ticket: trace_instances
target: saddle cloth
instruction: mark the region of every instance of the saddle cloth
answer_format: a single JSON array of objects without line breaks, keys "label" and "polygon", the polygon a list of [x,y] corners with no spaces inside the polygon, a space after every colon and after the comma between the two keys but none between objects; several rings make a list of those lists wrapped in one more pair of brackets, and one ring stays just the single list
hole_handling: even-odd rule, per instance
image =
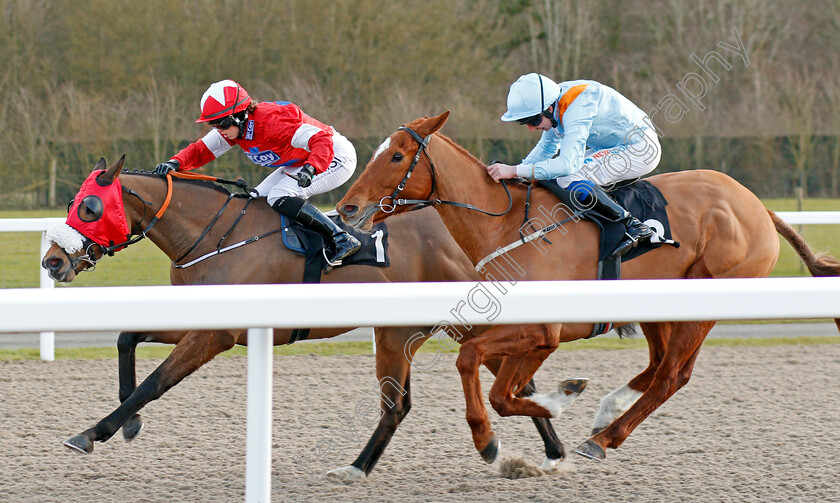
[{"label": "saddle cloth", "polygon": [[[339,226],[357,238],[363,246],[356,253],[344,258],[340,266],[353,264],[386,267],[390,265],[388,253],[388,229],[384,223],[376,224],[370,233],[359,231],[343,223],[337,214],[329,214],[330,218]],[[307,257],[307,265],[310,261],[310,256],[313,261],[319,256],[323,259],[322,249],[324,245],[323,238],[320,234],[299,223],[291,221],[281,214],[282,232],[282,241],[288,249]],[[321,268],[326,265],[326,261],[322,260],[323,264]]]},{"label": "saddle cloth", "polygon": [[[305,259],[302,283],[319,283],[321,279],[321,273],[325,270],[327,263],[322,250],[324,245],[323,236],[303,225],[289,220],[285,215],[281,215],[282,228],[281,233],[283,243],[288,249],[300,254],[304,255]],[[356,237],[362,243],[362,247],[356,253],[344,258],[338,267],[351,264],[373,265],[387,268],[390,264],[387,252],[388,248],[388,231],[386,226],[382,223],[375,225],[371,233],[364,233],[342,223],[338,214],[328,214],[333,221],[342,228]],[[292,332],[288,344],[307,339],[310,333],[310,328],[295,328]]]},{"label": "saddle cloth", "polygon": [[[621,187],[608,193],[617,203],[627,209],[631,214],[650,227],[655,234],[650,241],[641,244],[620,258],[624,262],[667,244],[679,248],[679,243],[673,240],[666,210],[667,202],[661,192],[652,184],[644,179],[630,185]],[[599,255],[599,262],[605,260],[623,238],[625,234],[625,225],[609,220],[593,210],[587,210],[581,216],[585,219],[591,221],[597,225],[601,232]],[[541,186],[549,189],[559,197],[563,203],[572,208],[569,190],[561,189],[554,180],[539,182]]]}]

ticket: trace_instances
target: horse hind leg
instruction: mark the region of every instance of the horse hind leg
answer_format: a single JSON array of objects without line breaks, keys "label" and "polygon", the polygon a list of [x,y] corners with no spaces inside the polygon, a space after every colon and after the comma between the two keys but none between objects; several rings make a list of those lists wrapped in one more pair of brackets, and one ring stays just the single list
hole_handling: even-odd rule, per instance
[{"label": "horse hind leg", "polygon": [[[140,385],[123,400],[120,406],[93,427],[65,441],[63,445],[70,449],[83,454],[90,454],[94,449],[94,442],[98,441],[103,442],[109,439],[118,429],[138,415],[139,410],[148,403],[160,397],[169,389],[221,352],[233,347],[237,337],[233,333],[225,331],[202,332],[192,331],[187,333],[161,365],[150,374]],[[126,348],[130,346],[131,336],[126,336],[123,342]],[[121,382],[121,394],[123,389],[127,392],[130,378],[126,377],[127,386],[123,388]]]},{"label": "horse hind leg", "polygon": [[648,342],[649,354],[649,364],[645,369],[626,384],[611,392],[599,401],[599,409],[593,422],[592,435],[598,434],[629,409],[649,386],[653,379],[654,375],[662,360],[670,334],[673,328],[674,323],[645,323],[640,325]]},{"label": "horse hind leg", "polygon": [[[361,453],[351,465],[332,470],[327,473],[329,477],[345,480],[361,479],[370,474],[390,441],[399,425],[411,409],[410,369],[416,351],[430,336],[416,337],[426,332],[418,332],[410,328],[376,328],[377,350],[377,376],[381,398],[382,415],[376,429]],[[565,452],[549,420],[544,418],[532,418],[545,445],[546,462],[551,461],[551,467],[564,458]],[[499,371],[500,359],[486,361],[485,366],[495,375]],[[528,395],[534,394],[535,388],[533,380],[518,393]],[[432,359],[432,365],[438,360]]]},{"label": "horse hind leg", "polygon": [[655,373],[649,386],[627,411],[601,431],[588,439],[576,449],[575,453],[587,458],[600,461],[606,458],[606,448],[618,448],[634,429],[656,409],[688,382],[697,356],[704,339],[715,323],[713,320],[703,322],[684,322],[676,323],[663,358]]},{"label": "horse hind leg", "polygon": [[411,365],[414,355],[419,348],[430,336],[416,328],[406,327],[375,327],[376,349],[376,372],[381,400],[381,413],[379,423],[362,451],[350,465],[326,472],[329,477],[344,480],[360,479],[366,477],[373,469],[402,421],[411,409],[410,375]]}]

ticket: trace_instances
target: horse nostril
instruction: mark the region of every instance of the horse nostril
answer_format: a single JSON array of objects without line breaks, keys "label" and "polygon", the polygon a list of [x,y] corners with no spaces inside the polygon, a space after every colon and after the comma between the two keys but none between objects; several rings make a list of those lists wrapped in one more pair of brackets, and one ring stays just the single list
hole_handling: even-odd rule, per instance
[{"label": "horse nostril", "polygon": [[51,257],[44,259],[41,266],[50,271],[58,271],[61,267],[64,261],[59,257]]},{"label": "horse nostril", "polygon": [[357,205],[347,204],[342,206],[341,211],[342,214],[347,217],[351,217],[353,216],[358,212],[359,208]]}]

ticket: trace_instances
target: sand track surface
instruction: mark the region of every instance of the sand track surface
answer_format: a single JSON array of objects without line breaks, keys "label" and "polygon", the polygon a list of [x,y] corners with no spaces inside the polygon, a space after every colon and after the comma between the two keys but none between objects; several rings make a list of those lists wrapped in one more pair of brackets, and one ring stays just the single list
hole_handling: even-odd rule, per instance
[{"label": "sand track surface", "polygon": [[[465,502],[564,501],[739,501],[840,501],[840,383],[840,345],[703,348],[690,383],[643,423],[618,450],[608,450],[606,461],[600,464],[572,455],[556,471],[544,473],[537,469],[543,458],[541,442],[529,418],[501,418],[489,407],[492,424],[501,441],[506,470],[484,464],[474,450],[464,416],[464,403],[453,355],[445,355],[425,370],[414,369],[412,379],[413,408],[369,478],[348,484],[325,478],[324,471],[352,463],[372,432],[370,402],[377,399],[373,356],[274,357],[273,501]],[[0,362],[0,502],[183,502],[240,501],[244,500],[246,358],[214,360],[144,409],[145,428],[135,442],[125,443],[119,433],[88,456],[75,455],[60,445],[63,440],[91,426],[117,406],[117,361]],[[586,391],[554,424],[569,453],[588,436],[600,398],[638,373],[648,360],[646,350],[555,352],[536,375],[538,387],[545,392],[567,377],[590,377]],[[139,360],[138,375],[143,379],[160,361]],[[492,376],[482,373],[485,398]]]}]

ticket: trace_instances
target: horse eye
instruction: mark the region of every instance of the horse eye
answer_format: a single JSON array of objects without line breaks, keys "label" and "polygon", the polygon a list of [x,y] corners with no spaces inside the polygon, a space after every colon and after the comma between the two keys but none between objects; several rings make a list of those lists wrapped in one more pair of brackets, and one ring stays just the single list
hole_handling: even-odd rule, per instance
[{"label": "horse eye", "polygon": [[402,153],[398,152],[394,154],[392,158],[392,162],[400,162],[402,161],[404,157]]}]

